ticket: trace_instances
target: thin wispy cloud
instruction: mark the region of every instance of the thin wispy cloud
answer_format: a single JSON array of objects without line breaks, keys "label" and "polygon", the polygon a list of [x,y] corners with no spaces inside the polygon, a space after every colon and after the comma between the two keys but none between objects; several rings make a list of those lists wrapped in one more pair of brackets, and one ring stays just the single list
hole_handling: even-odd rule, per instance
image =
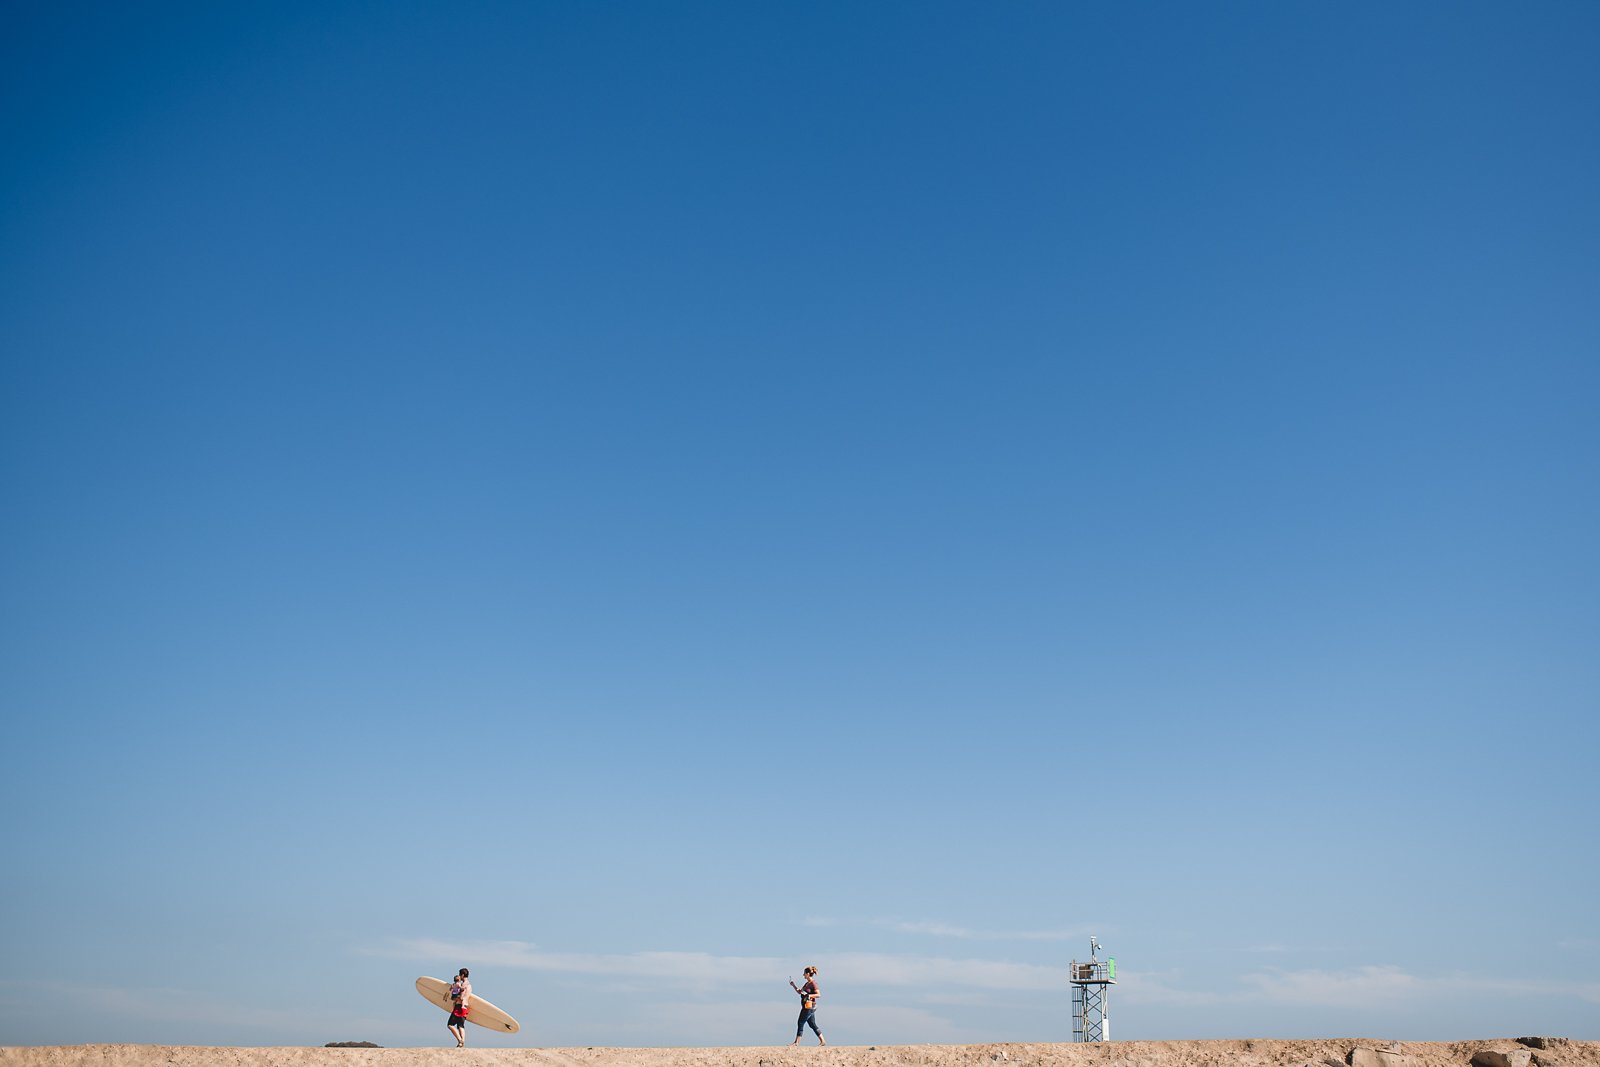
[{"label": "thin wispy cloud", "polygon": [[772,957],[722,956],[699,952],[648,952],[609,954],[547,952],[530,943],[514,941],[449,941],[437,939],[406,939],[379,950],[376,954],[412,959],[472,959],[482,964],[535,971],[612,977],[669,979],[719,985],[770,981],[773,973],[786,967],[785,961]]},{"label": "thin wispy cloud", "polygon": [[931,936],[969,939],[974,936],[973,931],[948,924],[935,922],[910,922],[894,921],[873,924],[904,933],[923,934]]},{"label": "thin wispy cloud", "polygon": [[898,933],[950,939],[977,941],[997,941],[1052,942],[1088,937],[1092,932],[1103,931],[1103,927],[1079,927],[1056,929],[1014,930],[986,930],[940,921],[881,918],[851,921],[828,917],[806,917],[799,924],[811,928],[831,928],[855,926],[889,930]]},{"label": "thin wispy cloud", "polygon": [[[1341,970],[1264,968],[1240,974],[1227,985],[1192,986],[1175,972],[1125,971],[1119,980],[1123,995],[1132,1003],[1192,1007],[1229,1005],[1358,1009],[1377,1004],[1419,1004],[1468,996],[1526,996],[1571,997],[1600,1005],[1600,982],[1538,982],[1458,974],[1423,976],[1393,965],[1371,965]],[[472,960],[479,964],[560,974],[676,982],[706,990],[767,986],[790,968],[790,961],[775,957],[719,955],[700,952],[579,953],[546,951],[531,943],[510,941],[453,941],[426,938],[398,940],[372,951],[378,955],[415,960]],[[818,955],[813,958],[830,980],[855,986],[913,989],[947,999],[963,999],[986,993],[1061,993],[1066,987],[1065,967],[984,958],[856,952]]]},{"label": "thin wispy cloud", "polygon": [[819,957],[830,964],[829,970],[833,977],[861,985],[905,986],[1023,991],[1065,990],[1067,968],[980,959],[857,953]]},{"label": "thin wispy cloud", "polygon": [[1240,1005],[1358,1009],[1378,1004],[1418,1004],[1429,1001],[1458,999],[1464,996],[1529,996],[1574,997],[1590,1003],[1600,1003],[1600,983],[1542,982],[1458,974],[1420,976],[1393,965],[1374,965],[1342,970],[1300,969],[1268,969],[1241,974],[1233,985],[1195,989],[1182,984],[1172,973],[1126,972],[1119,983],[1129,1001],[1142,1004],[1183,1006]]},{"label": "thin wispy cloud", "polygon": [[968,940],[1001,941],[1061,941],[1088,936],[1088,931],[1075,929],[1057,930],[980,930],[939,922],[886,921],[873,924],[904,933]]},{"label": "thin wispy cloud", "polygon": [[1364,966],[1353,970],[1339,971],[1304,970],[1296,971],[1271,970],[1242,976],[1242,997],[1280,1005],[1356,1008],[1379,1003],[1390,1003],[1413,997],[1427,988],[1427,981],[1393,966]]},{"label": "thin wispy cloud", "polygon": [[[715,986],[770,984],[774,974],[784,973],[790,962],[774,957],[726,956],[695,952],[646,952],[617,954],[551,953],[527,942],[405,939],[376,950],[376,954],[416,960],[473,960],[480,964],[545,972],[610,977],[664,979]],[[820,954],[814,959],[832,979],[859,985],[935,987],[943,989],[1059,990],[1065,987],[1065,968],[983,959],[862,953]]]},{"label": "thin wispy cloud", "polygon": [[[62,1003],[70,1003],[85,1016],[106,1020],[135,1020],[144,1023],[192,1025],[197,1016],[203,1016],[209,1026],[234,1027],[244,1031],[280,1031],[290,1029],[321,1029],[331,1033],[352,1029],[377,1031],[392,1024],[388,1020],[367,1016],[353,1015],[336,1007],[299,1004],[280,1006],[231,1000],[211,990],[152,987],[122,987],[53,981],[29,981],[27,988],[45,991]],[[8,986],[19,986],[23,983],[4,983]]]}]

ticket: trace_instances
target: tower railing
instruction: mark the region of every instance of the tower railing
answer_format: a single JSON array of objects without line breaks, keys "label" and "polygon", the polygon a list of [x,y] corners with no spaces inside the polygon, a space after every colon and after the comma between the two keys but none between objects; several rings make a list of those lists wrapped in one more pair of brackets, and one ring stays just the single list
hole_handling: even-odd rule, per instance
[{"label": "tower railing", "polygon": [[1108,982],[1113,980],[1107,962],[1093,959],[1087,962],[1072,961],[1071,968],[1071,977],[1073,981],[1103,981]]}]

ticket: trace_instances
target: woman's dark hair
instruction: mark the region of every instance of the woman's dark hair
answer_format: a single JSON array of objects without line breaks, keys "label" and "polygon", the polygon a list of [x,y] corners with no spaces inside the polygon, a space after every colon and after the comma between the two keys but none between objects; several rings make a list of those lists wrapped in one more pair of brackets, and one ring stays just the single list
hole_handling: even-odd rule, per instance
[{"label": "woman's dark hair", "polygon": [[467,968],[461,968],[458,973],[458,977],[469,977],[469,973]]}]

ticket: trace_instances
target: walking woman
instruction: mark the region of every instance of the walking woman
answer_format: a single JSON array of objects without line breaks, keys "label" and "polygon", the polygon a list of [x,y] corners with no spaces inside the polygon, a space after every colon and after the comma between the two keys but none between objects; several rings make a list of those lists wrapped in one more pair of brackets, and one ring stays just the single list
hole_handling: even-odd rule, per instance
[{"label": "walking woman", "polygon": [[809,1024],[819,1040],[819,1044],[825,1046],[826,1042],[816,1022],[816,1006],[820,991],[816,978],[817,970],[816,966],[808,966],[803,969],[804,983],[797,987],[791,978],[789,983],[801,999],[801,1008],[798,1019],[796,1036],[791,1044],[798,1044],[805,1026]]}]

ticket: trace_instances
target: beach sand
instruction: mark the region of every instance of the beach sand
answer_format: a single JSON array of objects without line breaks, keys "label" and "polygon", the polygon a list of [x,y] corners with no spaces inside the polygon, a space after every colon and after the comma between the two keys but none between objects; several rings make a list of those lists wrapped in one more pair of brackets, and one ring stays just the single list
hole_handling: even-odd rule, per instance
[{"label": "beach sand", "polygon": [[1485,1050],[1513,1053],[1513,1065],[1531,1051],[1528,1067],[1600,1067],[1600,1041],[1575,1041],[1533,1051],[1509,1038],[1448,1042],[1395,1042],[1372,1039],[1269,1040],[1240,1039],[1200,1041],[1123,1041],[1095,1044],[1021,1044],[792,1047],[515,1049],[434,1047],[365,1049],[306,1047],[251,1048],[132,1045],[0,1047],[0,1067],[551,1067],[1306,1067],[1327,1067],[1347,1063],[1354,1049],[1383,1050],[1383,1067],[1469,1067],[1475,1054]]}]

